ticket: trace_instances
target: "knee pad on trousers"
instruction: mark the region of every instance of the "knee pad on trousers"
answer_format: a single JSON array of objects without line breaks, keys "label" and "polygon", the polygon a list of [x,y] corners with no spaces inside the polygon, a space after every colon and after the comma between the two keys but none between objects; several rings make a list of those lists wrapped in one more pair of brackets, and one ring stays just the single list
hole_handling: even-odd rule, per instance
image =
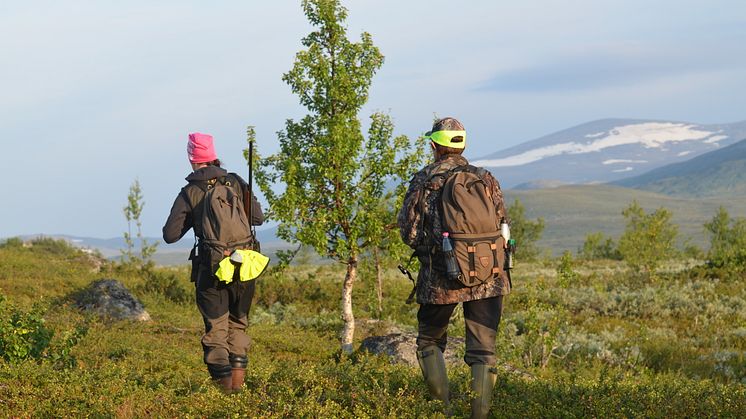
[{"label": "knee pad on trousers", "polygon": [[208,347],[203,344],[204,355],[203,359],[205,364],[220,365],[224,365],[229,364],[229,353],[227,349],[223,347]]}]

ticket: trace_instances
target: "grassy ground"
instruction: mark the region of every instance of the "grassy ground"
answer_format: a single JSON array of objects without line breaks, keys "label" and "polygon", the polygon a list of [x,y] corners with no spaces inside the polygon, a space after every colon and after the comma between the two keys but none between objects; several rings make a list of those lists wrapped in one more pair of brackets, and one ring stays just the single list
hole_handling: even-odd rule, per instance
[{"label": "grassy ground", "polygon": [[[339,301],[343,268],[334,264],[298,266],[285,273],[260,277],[252,313],[250,364],[247,374],[247,391],[226,397],[212,386],[201,360],[199,340],[203,325],[190,298],[190,283],[185,269],[160,269],[148,277],[107,266],[97,272],[92,258],[62,246],[50,244],[28,248],[8,245],[0,249],[0,291],[6,303],[22,311],[38,310],[55,335],[42,358],[16,362],[0,361],[0,415],[7,417],[227,417],[442,417],[442,406],[426,400],[427,391],[416,368],[391,364],[384,358],[358,353],[343,357],[338,351]],[[675,269],[655,283],[632,276],[617,262],[576,263],[570,279],[558,277],[554,260],[520,267],[514,278],[515,292],[508,299],[498,342],[500,361],[529,374],[516,374],[501,369],[493,403],[495,417],[743,417],[746,413],[746,299],[744,281],[703,279]],[[407,329],[415,326],[416,307],[403,304],[411,285],[393,270],[386,270],[383,310],[379,312],[370,273],[364,269],[354,297],[359,325],[357,342],[367,335],[385,333],[388,324]],[[72,305],[71,296],[97,278],[117,277],[142,300],[153,319],[148,323],[111,322],[87,316]],[[449,368],[455,416],[468,415],[469,373],[464,364]],[[448,333],[463,336],[463,319],[457,314]],[[74,330],[85,330],[71,341]],[[364,322],[378,317],[382,322]]]}]

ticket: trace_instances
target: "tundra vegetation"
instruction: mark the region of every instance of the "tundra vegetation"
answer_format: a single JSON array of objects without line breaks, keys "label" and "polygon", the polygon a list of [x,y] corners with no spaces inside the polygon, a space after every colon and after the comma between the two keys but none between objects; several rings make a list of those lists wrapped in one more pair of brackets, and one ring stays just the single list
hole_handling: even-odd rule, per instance
[{"label": "tundra vegetation", "polygon": [[[146,241],[135,256],[131,228],[127,231],[128,245],[122,260],[114,263],[60,241],[42,238],[26,242],[14,237],[0,244],[0,414],[11,417],[435,417],[442,416],[442,406],[426,397],[428,392],[417,367],[389,363],[388,358],[355,350],[366,336],[415,330],[417,305],[404,304],[412,284],[395,269],[405,252],[395,235],[394,218],[407,178],[421,164],[423,145],[393,134],[393,123],[386,114],[373,113],[366,135],[357,117],[383,57],[365,32],[358,43],[346,39],[345,12],[337,0],[303,1],[304,10],[314,28],[284,79],[309,113],[300,120],[289,120],[279,134],[280,152],[260,160],[257,182],[270,204],[268,215],[281,223],[277,235],[338,263],[297,263],[268,270],[258,281],[249,332],[252,337],[246,391],[227,396],[214,387],[204,370],[199,339],[204,327],[194,305],[188,267],[159,267],[151,263]],[[707,251],[677,251],[677,227],[665,207],[648,214],[634,201],[617,220],[625,229],[617,240],[590,231],[579,255],[566,252],[556,260],[536,245],[546,226],[543,219],[530,220],[518,199],[509,208],[518,249],[513,292],[508,298],[496,345],[500,366],[491,413],[499,417],[746,417],[746,222],[721,209],[704,227],[711,237]],[[98,318],[79,309],[75,299],[93,280],[113,277],[123,282],[144,304],[152,319],[145,323]],[[468,415],[470,371],[460,363],[449,369],[453,415]],[[138,184],[134,184],[124,211],[130,228],[134,221],[140,239],[139,215],[144,204]],[[448,335],[464,337],[463,316],[455,315]],[[272,187],[283,183],[282,193]]]},{"label": "tundra vegetation", "polygon": [[[402,417],[438,416],[442,406],[426,400],[427,391],[416,367],[391,364],[385,357],[354,351],[348,355],[339,350],[339,332],[343,326],[338,299],[346,268],[343,264],[295,264],[259,277],[249,332],[253,339],[246,391],[229,397],[221,394],[204,374],[198,341],[203,327],[193,304],[187,268],[149,267],[145,275],[142,270],[121,269],[121,262],[109,262],[60,241],[42,238],[27,242],[14,238],[0,244],[0,398],[5,416],[123,416]],[[742,256],[744,219],[734,219],[721,209],[706,226],[711,238],[704,260],[685,260],[681,251],[662,256],[654,276],[643,274],[628,261],[566,253],[557,259],[541,258],[529,263],[519,257],[513,279],[515,289],[508,299],[496,346],[501,366],[492,411],[498,417],[559,417],[700,416],[743,417],[746,410],[746,261]],[[359,285],[353,289],[354,313],[359,325],[352,347],[368,336],[416,329],[416,306],[403,303],[412,286],[394,267],[399,261],[382,252],[382,303],[379,309],[375,268],[360,269]],[[145,323],[117,322],[88,315],[75,306],[74,296],[94,279],[116,276],[143,301],[153,320]],[[468,415],[469,370],[459,363],[450,369],[454,415]],[[456,315],[449,329],[450,336],[464,336],[463,319]],[[614,239],[609,252],[607,240],[594,240],[608,254],[616,255]],[[649,234],[631,225],[625,233]],[[372,253],[361,254],[365,266]]]}]

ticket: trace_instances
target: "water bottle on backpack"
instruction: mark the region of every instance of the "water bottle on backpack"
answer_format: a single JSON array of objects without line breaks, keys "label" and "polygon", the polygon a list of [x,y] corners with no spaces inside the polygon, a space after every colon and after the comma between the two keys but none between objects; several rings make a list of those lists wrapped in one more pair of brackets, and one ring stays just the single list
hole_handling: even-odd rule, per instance
[{"label": "water bottle on backpack", "polygon": [[452,243],[448,232],[442,232],[442,251],[445,257],[446,269],[447,276],[452,280],[460,280],[462,274],[457,262]]},{"label": "water bottle on backpack", "polygon": [[504,269],[508,270],[513,269],[514,265],[515,239],[511,239],[509,224],[503,221],[501,224],[501,234],[504,239],[506,243],[505,256],[505,260]]}]

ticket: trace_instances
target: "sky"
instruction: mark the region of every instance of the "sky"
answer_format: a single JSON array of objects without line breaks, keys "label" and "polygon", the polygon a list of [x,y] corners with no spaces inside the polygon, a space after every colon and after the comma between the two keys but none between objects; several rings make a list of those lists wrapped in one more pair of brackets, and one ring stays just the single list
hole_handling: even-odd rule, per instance
[{"label": "sky", "polygon": [[[119,237],[128,228],[122,211],[130,185],[137,178],[144,194],[143,233],[157,237],[189,170],[185,149],[188,132],[199,131],[215,135],[217,153],[230,171],[246,173],[242,152],[247,124],[256,126],[259,152],[265,156],[277,150],[277,134],[288,118],[300,118],[306,113],[281,77],[291,68],[295,53],[302,49],[300,39],[312,30],[298,1],[253,2],[234,0],[215,2],[179,0],[113,2],[97,0],[35,1],[5,0],[0,3],[0,140],[4,157],[5,198],[0,206],[0,237],[33,234],[65,234],[100,238]],[[364,123],[375,110],[390,113],[396,126],[395,133],[415,137],[427,131],[435,115],[457,117],[469,131],[466,157],[476,158],[582,123],[603,118],[632,118],[683,121],[705,124],[746,120],[746,3],[741,0],[549,0],[448,2],[444,1],[346,0],[348,37],[356,41],[362,31],[369,32],[386,59],[373,81],[369,101],[359,116]]]}]

